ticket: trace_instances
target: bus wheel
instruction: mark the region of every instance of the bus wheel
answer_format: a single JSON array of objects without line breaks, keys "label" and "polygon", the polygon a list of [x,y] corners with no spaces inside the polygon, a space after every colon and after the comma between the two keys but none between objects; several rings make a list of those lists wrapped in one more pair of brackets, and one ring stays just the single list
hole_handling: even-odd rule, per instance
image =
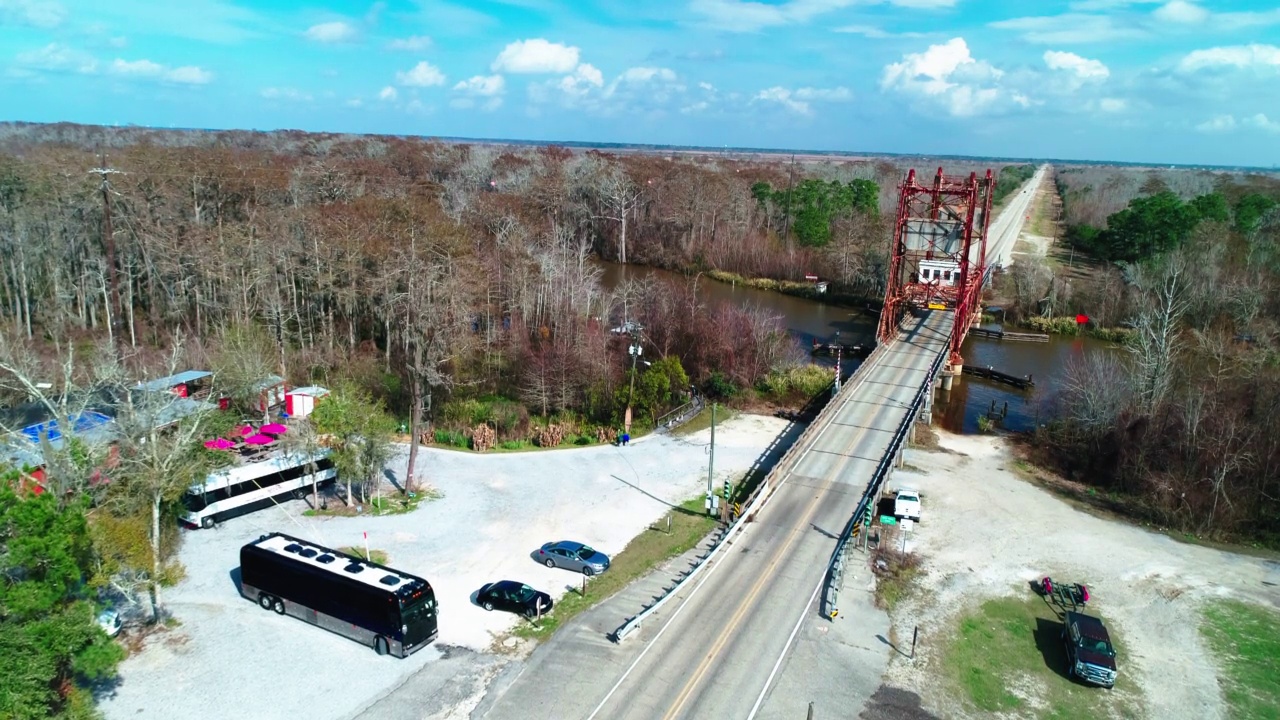
[{"label": "bus wheel", "polygon": [[273,598],[271,607],[276,613],[281,615],[285,614],[285,606],[283,602],[280,598]]},{"label": "bus wheel", "polygon": [[298,488],[293,491],[292,495],[295,500],[300,500],[304,499],[307,493],[304,489]]},{"label": "bus wheel", "polygon": [[213,528],[215,524],[215,520],[212,516],[208,516],[201,519],[201,527],[205,529],[209,529]]},{"label": "bus wheel", "polygon": [[374,649],[377,655],[381,656],[389,654],[389,647],[387,639],[382,636],[376,636],[374,643]]},{"label": "bus wheel", "polygon": [[483,604],[484,609],[487,611],[492,611],[494,606],[493,606],[492,602],[486,600]]},{"label": "bus wheel", "polygon": [[262,609],[266,610],[271,608],[272,604],[272,597],[265,593],[260,593],[258,600],[258,603]]}]

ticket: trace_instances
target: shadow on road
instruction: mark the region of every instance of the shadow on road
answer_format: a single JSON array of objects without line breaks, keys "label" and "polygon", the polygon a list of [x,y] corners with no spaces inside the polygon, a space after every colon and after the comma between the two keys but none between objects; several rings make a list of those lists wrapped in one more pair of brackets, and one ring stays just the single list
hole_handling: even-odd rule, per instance
[{"label": "shadow on road", "polygon": [[1034,634],[1034,641],[1037,648],[1041,653],[1047,667],[1061,677],[1070,679],[1067,670],[1067,655],[1062,639],[1063,625],[1056,621],[1043,618],[1037,618]]},{"label": "shadow on road", "polygon": [[936,716],[924,710],[921,706],[921,697],[913,692],[885,685],[881,685],[871,697],[860,716],[860,720],[939,720]]},{"label": "shadow on road", "polygon": [[639,492],[644,495],[669,507],[674,511],[679,513],[693,516],[703,514],[671,503],[651,493],[639,486],[615,475],[609,476]]},{"label": "shadow on road", "polygon": [[876,639],[887,645],[903,657],[910,658],[909,654],[904,652],[886,638],[881,635],[876,635]]}]

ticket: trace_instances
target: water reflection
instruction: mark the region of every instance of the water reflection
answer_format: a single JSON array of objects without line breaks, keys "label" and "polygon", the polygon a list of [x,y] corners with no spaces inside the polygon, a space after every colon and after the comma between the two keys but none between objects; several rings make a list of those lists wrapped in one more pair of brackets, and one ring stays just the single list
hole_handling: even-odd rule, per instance
[{"label": "water reflection", "polygon": [[[973,377],[957,377],[949,393],[938,392],[934,415],[941,427],[954,432],[974,433],[978,431],[978,418],[994,408],[999,412],[1009,408],[1001,426],[1008,430],[1025,431],[1048,419],[1052,403],[1070,361],[1091,352],[1114,350],[1115,345],[1090,338],[1051,337],[1048,343],[1012,342],[970,336],[961,350],[967,365],[988,366],[1009,374],[1034,376],[1035,388],[1025,391]],[[698,295],[709,304],[756,305],[777,315],[807,354],[814,339],[829,341],[839,332],[841,342],[855,343],[874,339],[877,318],[855,309],[839,307],[783,294],[717,282],[704,277],[697,282]],[[639,281],[652,277],[679,283],[691,282],[691,278],[672,272],[653,268],[601,262],[603,287],[613,290],[629,278]],[[844,372],[851,372],[859,362],[847,360],[843,363]],[[830,367],[835,361],[829,358],[814,358],[814,362]],[[1000,330],[1000,324],[983,326]]]}]

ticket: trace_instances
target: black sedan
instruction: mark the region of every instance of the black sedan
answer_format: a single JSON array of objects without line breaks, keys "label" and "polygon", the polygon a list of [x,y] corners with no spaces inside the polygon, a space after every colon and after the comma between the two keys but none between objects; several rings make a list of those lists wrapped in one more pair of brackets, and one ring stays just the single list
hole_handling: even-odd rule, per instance
[{"label": "black sedan", "polygon": [[527,585],[514,581],[505,580],[484,585],[477,594],[476,603],[488,611],[496,609],[521,614],[529,618],[548,613],[553,608],[553,601],[547,593],[537,591]]}]

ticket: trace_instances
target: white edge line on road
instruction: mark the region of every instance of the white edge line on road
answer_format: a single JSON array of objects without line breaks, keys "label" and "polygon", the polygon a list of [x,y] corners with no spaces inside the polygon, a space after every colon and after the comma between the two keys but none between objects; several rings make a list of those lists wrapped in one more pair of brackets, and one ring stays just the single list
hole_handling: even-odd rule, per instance
[{"label": "white edge line on road", "polygon": [[808,602],[804,607],[798,620],[771,671],[756,701],[746,719],[753,720],[769,690],[774,679],[789,651],[798,633],[808,616],[811,607],[826,580],[826,572],[815,588]]},{"label": "white edge line on road", "polygon": [[[712,573],[723,563],[718,563],[708,569],[701,582],[693,589],[650,642],[645,647],[638,656],[609,691],[588,717],[587,720],[593,720],[606,704],[612,696],[621,686],[645,656],[657,643],[660,638],[690,602],[700,589],[705,586]],[[787,473],[788,476],[794,469],[811,451],[823,434],[834,424],[829,421],[815,436],[804,451],[801,456]],[[833,410],[831,417],[835,417],[866,379],[872,373],[869,367],[867,372],[858,379],[856,385],[851,389],[845,399],[841,401],[841,407]],[[762,512],[768,500],[772,498],[781,487],[782,481],[778,486],[768,492],[768,496],[756,512]],[[877,351],[881,347],[886,350],[898,342],[895,337],[895,340],[883,346],[878,347]],[[812,597],[805,608],[806,614],[813,601]],[[825,581],[825,573],[819,584],[820,590],[822,581]],[[865,364],[859,367],[858,372],[868,365]],[[787,653],[785,647],[783,653],[779,660]],[[727,544],[728,536],[721,543]],[[787,645],[788,649],[791,642],[789,638]]]}]

